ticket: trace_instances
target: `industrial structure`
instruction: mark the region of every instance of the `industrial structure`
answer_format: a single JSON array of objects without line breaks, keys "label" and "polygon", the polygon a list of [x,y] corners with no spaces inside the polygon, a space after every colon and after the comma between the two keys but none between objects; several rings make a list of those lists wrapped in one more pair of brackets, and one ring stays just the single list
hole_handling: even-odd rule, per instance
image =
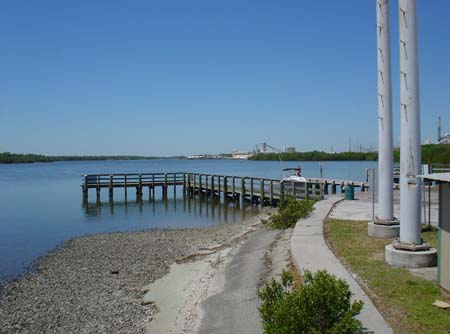
[{"label": "industrial structure", "polygon": [[296,148],[292,146],[286,145],[283,146],[283,150],[280,149],[269,144],[265,142],[260,143],[256,144],[255,149],[257,153],[277,153],[275,152],[282,153],[294,153],[296,152]]},{"label": "industrial structure", "polygon": [[438,120],[437,137],[436,145],[437,144],[450,144],[450,133],[445,133],[442,137],[441,134],[441,118],[439,115]]}]

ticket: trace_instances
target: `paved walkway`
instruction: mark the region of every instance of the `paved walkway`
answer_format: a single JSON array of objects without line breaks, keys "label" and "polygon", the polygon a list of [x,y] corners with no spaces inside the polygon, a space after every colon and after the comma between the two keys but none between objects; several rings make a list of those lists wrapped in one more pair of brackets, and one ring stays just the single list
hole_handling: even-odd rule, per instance
[{"label": "paved walkway", "polygon": [[323,235],[323,222],[326,217],[335,203],[342,199],[342,196],[331,196],[324,200],[316,203],[314,212],[310,217],[297,223],[291,238],[291,251],[293,260],[298,270],[301,271],[307,270],[314,271],[326,269],[330,273],[347,281],[355,299],[364,301],[364,306],[362,311],[357,318],[362,321],[364,327],[376,334],[384,334],[393,333],[393,331],[383,318],[379,312],[351,274],[347,271],[331,251],[325,242]]},{"label": "paved walkway", "polygon": [[[330,215],[331,218],[347,220],[357,220],[372,221],[373,212],[376,216],[378,205],[376,202],[374,212],[372,208],[372,194],[369,192],[355,192],[355,201],[343,201],[338,206]],[[433,188],[431,194],[431,209],[430,213],[431,223],[434,227],[438,225],[439,215],[439,200],[437,188]],[[400,215],[399,190],[394,190],[394,217],[399,219]],[[424,216],[423,206],[421,210],[422,218],[422,223],[428,224],[428,204],[426,205],[426,215]],[[427,203],[428,203],[428,193],[426,190],[425,195]]]},{"label": "paved walkway", "polygon": [[273,244],[281,234],[281,231],[263,229],[254,233],[240,248],[238,252],[233,258],[232,262],[228,265],[225,271],[225,285],[223,291],[204,300],[201,305],[204,312],[201,322],[199,332],[201,334],[227,334],[232,333],[261,334],[263,330],[258,309],[260,302],[258,295],[258,290],[262,282],[261,280],[265,275],[267,268],[264,262],[265,254],[271,250]]}]

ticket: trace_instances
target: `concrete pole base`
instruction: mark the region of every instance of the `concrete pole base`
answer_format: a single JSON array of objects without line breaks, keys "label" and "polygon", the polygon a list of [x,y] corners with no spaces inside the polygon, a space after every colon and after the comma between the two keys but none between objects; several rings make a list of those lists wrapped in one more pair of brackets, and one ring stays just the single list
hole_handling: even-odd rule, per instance
[{"label": "concrete pole base", "polygon": [[369,222],[368,225],[368,236],[373,238],[386,239],[393,239],[398,237],[399,235],[400,230],[400,226],[398,221],[393,221],[393,224],[379,224],[375,221],[376,222]]},{"label": "concrete pole base", "polygon": [[392,244],[385,246],[385,259],[388,264],[392,266],[399,267],[410,268],[433,267],[437,267],[437,250],[434,248],[430,248],[427,250],[415,251],[411,251],[396,249]]}]

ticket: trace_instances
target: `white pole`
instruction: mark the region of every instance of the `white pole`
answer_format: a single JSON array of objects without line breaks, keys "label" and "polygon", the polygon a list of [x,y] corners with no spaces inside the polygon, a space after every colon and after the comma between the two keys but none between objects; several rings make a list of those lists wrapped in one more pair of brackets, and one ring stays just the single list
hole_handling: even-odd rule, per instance
[{"label": "white pole", "polygon": [[378,145],[379,149],[378,164],[378,206],[377,219],[380,221],[391,221],[394,219],[393,214],[393,141],[392,118],[392,102],[391,59],[390,33],[389,14],[389,0],[377,0],[377,18],[378,72]]},{"label": "white pole", "polygon": [[401,125],[400,134],[401,149],[400,158],[400,243],[407,244],[422,244],[421,237],[421,200],[422,182],[417,176],[421,172],[420,119],[418,52],[417,19],[417,0],[399,0],[400,53],[400,121]]}]

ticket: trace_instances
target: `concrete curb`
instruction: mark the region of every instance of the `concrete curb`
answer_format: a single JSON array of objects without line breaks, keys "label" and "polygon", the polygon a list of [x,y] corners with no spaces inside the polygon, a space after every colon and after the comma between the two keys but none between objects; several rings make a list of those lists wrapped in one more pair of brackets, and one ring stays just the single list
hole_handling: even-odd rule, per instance
[{"label": "concrete curb", "polygon": [[364,327],[376,334],[389,334],[394,333],[392,329],[386,322],[369,298],[357,282],[353,274],[349,273],[332,252],[327,245],[324,238],[323,223],[333,207],[338,202],[343,199],[341,196],[331,196],[323,200],[316,203],[314,212],[308,218],[298,221],[292,234],[290,242],[292,259],[298,271],[302,272],[306,270],[312,271],[325,270],[339,278],[344,279],[349,285],[355,299],[364,301],[364,307],[361,313],[357,317],[362,323]]}]

